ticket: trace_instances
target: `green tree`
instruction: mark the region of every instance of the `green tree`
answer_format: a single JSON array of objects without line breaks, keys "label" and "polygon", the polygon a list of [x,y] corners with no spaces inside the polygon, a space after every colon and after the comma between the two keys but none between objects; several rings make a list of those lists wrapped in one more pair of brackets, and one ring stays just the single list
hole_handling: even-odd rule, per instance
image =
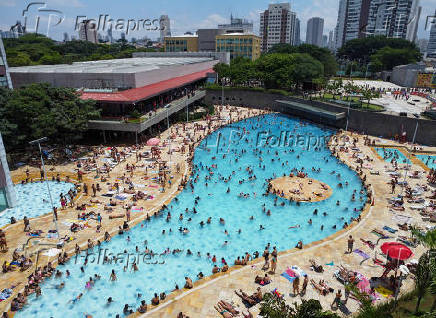
[{"label": "green tree", "polygon": [[420,258],[417,266],[415,275],[414,277],[417,296],[417,301],[415,309],[415,313],[416,315],[419,311],[420,304],[422,299],[427,292],[430,286],[431,280],[430,262],[428,253],[424,253]]},{"label": "green tree", "polygon": [[44,64],[48,65],[64,63],[72,64],[72,62],[120,58],[130,58],[134,52],[151,51],[157,51],[154,49],[137,49],[126,42],[110,44],[95,44],[90,42],[74,40],[58,44],[51,39],[39,34],[27,34],[17,39],[4,39],[7,58],[10,66],[16,66],[37,65]]},{"label": "green tree", "polygon": [[375,52],[371,57],[371,63],[375,63],[375,65],[381,65],[382,70],[392,70],[395,66],[408,64],[418,62],[421,58],[421,53],[413,49],[407,48],[392,48],[388,46],[382,48]]},{"label": "green tree", "polygon": [[397,38],[388,38],[384,36],[371,36],[369,37],[355,39],[348,41],[339,49],[337,54],[339,58],[348,60],[359,61],[366,65],[371,59],[371,55],[375,54],[379,50],[385,47],[390,47],[394,49],[409,49],[419,54],[419,50],[416,45],[412,42],[403,39]]},{"label": "green tree", "polygon": [[247,84],[247,82],[255,77],[255,70],[253,62],[249,58],[237,57],[232,60],[230,64],[229,71],[228,75],[232,83],[235,85]]},{"label": "green tree", "polygon": [[319,61],[323,64],[324,68],[324,76],[329,77],[337,73],[336,72],[338,67],[336,60],[334,56],[328,49],[319,47],[314,45],[307,44],[303,44],[298,46],[293,46],[289,44],[280,44],[276,44],[270,49],[268,53],[275,53],[290,54],[297,53],[308,54],[315,59]]},{"label": "green tree", "polygon": [[298,86],[304,82],[312,82],[312,80],[325,76],[324,75],[323,65],[309,55],[297,53],[289,54],[274,53],[263,55],[255,61],[255,65],[258,78],[264,83],[265,88],[270,89],[275,89],[279,88],[288,90],[292,88],[298,88]]},{"label": "green tree", "polygon": [[28,86],[10,91],[4,89],[0,91],[0,112],[1,116],[0,125],[0,131],[7,136],[13,136],[13,138],[5,138],[6,145],[9,149],[24,146],[28,141],[46,136],[54,141],[63,143],[70,142],[80,139],[82,135],[87,129],[87,124],[88,120],[100,117],[100,112],[95,107],[95,102],[90,100],[81,100],[74,89],[64,88],[56,88],[46,84],[33,84]]},{"label": "green tree", "polygon": [[436,248],[436,230],[430,230],[424,233],[423,233],[415,227],[412,227],[411,232],[413,237],[417,239],[420,243],[430,250],[435,250]]},{"label": "green tree", "polygon": [[371,89],[367,88],[360,88],[360,93],[362,94],[363,98],[363,99],[367,101],[367,107],[369,107],[370,103],[370,101],[374,98],[378,97],[379,95],[379,94]]},{"label": "green tree", "polygon": [[264,297],[260,307],[260,315],[265,318],[339,318],[338,315],[329,311],[323,311],[322,307],[319,301],[313,299],[305,300],[303,299],[301,304],[294,303],[293,306],[288,305],[283,298],[279,298],[274,295],[270,293],[266,293]]}]

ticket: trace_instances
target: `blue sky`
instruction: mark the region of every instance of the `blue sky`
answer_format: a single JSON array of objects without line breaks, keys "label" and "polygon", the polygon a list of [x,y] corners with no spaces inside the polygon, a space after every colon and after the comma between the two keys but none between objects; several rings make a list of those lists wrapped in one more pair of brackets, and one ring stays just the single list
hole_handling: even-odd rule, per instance
[{"label": "blue sky", "polygon": [[[40,29],[45,34],[48,24],[50,24],[49,36],[60,40],[65,31],[70,35],[78,35],[74,29],[77,16],[85,16],[96,19],[101,15],[107,14],[114,19],[136,20],[143,19],[158,19],[161,14],[167,14],[171,20],[172,34],[182,34],[187,31],[194,31],[199,28],[213,28],[219,23],[228,22],[231,13],[235,16],[245,18],[253,21],[256,34],[258,33],[259,23],[259,12],[265,10],[272,1],[264,0],[162,0],[155,1],[147,0],[50,0],[36,0],[32,2],[46,2],[46,9],[60,10],[63,14],[53,13],[49,23],[49,13],[40,14]],[[290,1],[292,10],[296,12],[301,21],[301,38],[305,40],[306,24],[308,19],[315,16],[321,17],[325,19],[324,35],[335,28],[339,0],[296,0]],[[22,11],[32,1],[14,0],[0,0],[0,29],[7,30],[18,20],[23,20]],[[436,0],[420,0],[423,11],[420,21],[418,37],[423,38],[428,38],[428,33],[425,29],[425,17],[433,13],[436,8]],[[159,36],[159,32],[142,30],[132,32],[128,37],[140,38],[146,36],[154,39]],[[42,6],[36,4],[29,11],[28,25],[34,25],[37,9]],[[57,15],[62,15],[64,18],[63,22],[55,26],[58,20]],[[114,37],[118,38],[121,34],[114,32]]]}]

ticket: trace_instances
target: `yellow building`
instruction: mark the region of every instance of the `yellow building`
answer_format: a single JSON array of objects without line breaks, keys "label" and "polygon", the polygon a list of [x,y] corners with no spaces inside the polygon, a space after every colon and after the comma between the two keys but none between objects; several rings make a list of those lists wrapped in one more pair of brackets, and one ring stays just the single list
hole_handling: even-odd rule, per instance
[{"label": "yellow building", "polygon": [[229,34],[216,35],[216,52],[230,52],[230,58],[243,57],[253,60],[257,59],[260,55],[261,38],[253,34],[247,33],[227,33]]},{"label": "yellow building", "polygon": [[164,40],[164,48],[165,52],[198,52],[198,36],[196,35],[182,35],[180,36],[175,36],[165,37]]}]

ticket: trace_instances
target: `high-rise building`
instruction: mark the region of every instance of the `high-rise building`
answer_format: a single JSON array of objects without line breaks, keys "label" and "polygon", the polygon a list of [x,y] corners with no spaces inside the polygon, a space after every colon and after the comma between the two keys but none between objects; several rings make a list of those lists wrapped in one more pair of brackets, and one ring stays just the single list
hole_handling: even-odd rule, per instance
[{"label": "high-rise building", "polygon": [[[295,45],[296,38],[296,34],[295,30],[297,25],[296,13],[291,11],[290,3],[278,3],[276,4],[269,4],[268,9],[260,14],[260,32],[262,52],[267,52],[274,44],[285,43]],[[299,20],[298,22],[298,28],[299,26]]]},{"label": "high-rise building", "polygon": [[327,48],[328,44],[328,37],[327,35],[323,35],[322,38],[322,46],[323,48]]},{"label": "high-rise building", "polygon": [[314,18],[309,19],[307,23],[306,42],[308,44],[316,45],[317,46],[322,47],[323,45],[323,35],[324,21],[322,18],[316,17],[312,17]]},{"label": "high-rise building", "polygon": [[345,23],[347,11],[347,0],[340,0],[339,3],[338,15],[337,22],[335,29],[334,48],[336,50],[342,47],[344,39]]},{"label": "high-rise building", "polygon": [[227,33],[216,36],[216,52],[230,52],[230,58],[243,57],[253,60],[257,59],[260,55],[261,42],[261,38],[253,34],[247,33]]},{"label": "high-rise building", "polygon": [[14,186],[12,182],[6,158],[6,154],[2,138],[0,133],[0,212],[7,208],[14,207],[16,204],[16,194],[14,190]]},{"label": "high-rise building", "polygon": [[300,25],[300,21],[297,17],[295,20],[294,33],[294,38],[292,42],[293,45],[297,46],[301,44],[301,36]]},{"label": "high-rise building", "polygon": [[63,37],[63,42],[68,42],[69,40],[69,36],[67,32],[64,32]]},{"label": "high-rise building", "polygon": [[[432,21],[432,23],[430,31],[430,35],[427,47],[427,57],[436,58],[436,21]],[[435,14],[436,16],[436,11]]]},{"label": "high-rise building", "polygon": [[420,19],[422,11],[422,7],[420,6],[419,5],[419,0],[415,0],[412,5],[410,15],[409,15],[407,28],[406,39],[413,42],[417,40],[417,33]]},{"label": "high-rise building", "polygon": [[329,31],[329,33],[327,47],[329,50],[334,51],[335,49],[334,35],[334,31],[333,30]]},{"label": "high-rise building", "polygon": [[393,38],[402,38],[411,41],[415,41],[421,11],[419,4],[419,0],[371,0],[368,16],[368,24],[366,28],[366,35],[382,35]]},{"label": "high-rise building", "polygon": [[342,45],[346,43],[347,41],[358,38],[364,38],[367,34],[367,29],[369,9],[371,0],[347,0],[345,18]]},{"label": "high-rise building", "polygon": [[97,37],[97,32],[95,23],[92,22],[92,20],[83,20],[79,25],[79,40],[84,41],[93,42],[91,43],[96,43],[98,42]]},{"label": "high-rise building", "polygon": [[423,39],[417,39],[415,42],[421,53],[424,55],[427,53],[427,48],[429,41],[430,40],[426,39],[422,38]]},{"label": "high-rise building", "polygon": [[160,41],[163,42],[165,37],[171,37],[171,31],[170,20],[168,16],[169,15],[161,15],[160,18],[159,23],[160,21]]},{"label": "high-rise building", "polygon": [[231,14],[230,20],[230,24],[220,24],[218,25],[218,29],[225,30],[224,34],[225,33],[252,33],[253,31],[253,23],[248,21],[248,20],[240,18],[234,18]]},{"label": "high-rise building", "polygon": [[376,35],[383,35],[387,37],[400,38],[406,39],[410,41],[415,41],[421,12],[421,8],[419,5],[419,0],[339,0],[339,7],[337,25],[335,31],[335,46],[337,50],[349,40]]}]

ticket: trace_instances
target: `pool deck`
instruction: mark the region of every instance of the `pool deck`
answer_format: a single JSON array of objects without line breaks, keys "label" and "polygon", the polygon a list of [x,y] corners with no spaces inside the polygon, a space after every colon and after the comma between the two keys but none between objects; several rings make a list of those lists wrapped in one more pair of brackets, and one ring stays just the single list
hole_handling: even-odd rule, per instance
[{"label": "pool deck", "polygon": [[[62,252],[67,252],[70,257],[74,255],[75,243],[83,250],[87,248],[88,238],[95,243],[99,240],[103,243],[105,230],[112,236],[117,235],[118,227],[122,225],[126,217],[108,219],[112,215],[126,216],[122,200],[109,215],[102,207],[108,203],[110,199],[101,195],[107,191],[106,183],[120,182],[118,178],[124,175],[128,176],[126,169],[126,164],[137,164],[135,154],[133,153],[112,169],[105,182],[101,182],[96,176],[96,172],[84,173],[82,182],[77,182],[77,175],[76,164],[72,162],[61,166],[46,166],[48,179],[59,174],[64,181],[67,175],[73,183],[88,184],[90,190],[88,195],[80,191],[74,200],[74,204],[90,204],[85,212],[100,212],[103,219],[100,233],[96,233],[96,221],[89,221],[90,226],[76,233],[72,233],[68,224],[73,221],[77,222],[78,211],[74,208],[58,209],[58,224],[61,238],[66,234],[74,238],[74,240],[66,244]],[[139,201],[136,205],[144,209],[142,213],[131,213],[131,219],[128,226],[133,227],[161,208],[163,204],[168,204],[180,191],[179,186],[183,177],[190,175],[190,168],[187,163],[190,156],[189,147],[186,147],[186,152],[175,151],[176,145],[182,145],[185,137],[189,134],[193,137],[191,144],[196,145],[209,133],[205,130],[195,130],[194,125],[201,125],[207,127],[206,121],[195,121],[186,125],[186,129],[184,132],[182,125],[178,125],[179,135],[172,139],[171,144],[160,147],[162,160],[171,160],[171,176],[173,177],[171,185],[166,184],[165,193],[160,193],[158,185],[151,181],[153,177],[157,177],[157,167],[144,171],[145,168],[137,168],[131,180],[136,184],[146,184],[150,186],[145,189],[138,189],[155,196],[153,200]],[[4,301],[0,302],[0,310],[4,311],[9,308],[10,302],[17,293],[22,291],[29,275],[38,266],[45,266],[50,260],[55,267],[57,260],[57,256],[43,256],[44,252],[38,254],[39,246],[32,242],[51,244],[56,248],[57,239],[33,238],[29,241],[29,236],[23,235],[24,221],[20,220],[16,223],[1,227],[5,233],[9,250],[4,253],[0,253],[0,262],[11,261],[13,250],[26,246],[25,255],[30,255],[34,265],[24,272],[16,271],[5,273],[1,273],[0,290],[19,284],[11,297]],[[220,111],[218,107],[215,114],[219,113],[221,118],[227,118],[231,115],[232,122],[266,113],[266,111],[252,110],[234,107]],[[37,218],[30,219],[31,230],[41,229],[45,233],[54,228],[52,213],[47,213]],[[26,168],[30,173],[29,179],[40,180],[39,169],[32,167],[24,166],[11,172],[14,183],[18,183],[26,179]],[[176,127],[172,126],[157,137],[163,141],[176,133]],[[91,185],[98,182],[102,185],[102,191],[96,197],[92,197]],[[214,120],[211,129],[215,130],[230,122],[227,120]],[[90,199],[102,201],[100,204],[91,204]],[[144,146],[140,151],[150,151],[150,146]],[[98,167],[103,166],[102,156],[98,161]],[[173,151],[170,159],[169,152],[170,146]],[[151,164],[151,161],[143,160],[147,164]],[[179,173],[175,170],[179,163]],[[117,147],[120,151],[125,147]]]},{"label": "pool deck", "polygon": [[[325,309],[330,308],[334,295],[320,296],[309,284],[306,295],[294,297],[290,295],[291,284],[280,275],[288,266],[297,265],[316,281],[323,278],[333,289],[344,288],[333,276],[333,272],[337,269],[337,265],[343,265],[368,277],[381,276],[383,268],[374,264],[370,258],[362,263],[363,258],[355,253],[346,255],[347,239],[350,234],[355,238],[354,248],[358,248],[373,257],[376,251],[381,259],[379,245],[373,251],[361,242],[360,237],[375,242],[379,238],[370,233],[372,229],[381,229],[386,225],[396,229],[396,222],[392,218],[395,213],[410,216],[413,224],[424,227],[429,224],[423,221],[418,213],[408,208],[409,204],[405,202],[406,212],[390,212],[386,200],[391,197],[390,186],[386,183],[391,179],[385,171],[388,164],[375,155],[371,146],[364,146],[362,136],[359,136],[358,146],[362,155],[367,156],[373,161],[365,164],[363,170],[366,177],[366,183],[373,193],[374,201],[366,205],[361,221],[322,240],[305,245],[302,250],[292,249],[279,253],[277,269],[275,274],[270,273],[272,284],[262,287],[263,293],[277,288],[291,304],[302,299],[318,298]],[[136,313],[131,317],[175,317],[179,311],[191,317],[220,317],[219,313],[213,308],[219,299],[225,299],[246,312],[245,307],[233,291],[242,289],[250,295],[259,285],[254,284],[254,277],[266,273],[261,270],[263,259],[259,259],[246,266],[234,266],[226,273],[215,274],[194,283],[194,289],[174,292],[160,305],[149,309],[148,313],[141,315]],[[98,206],[85,212],[94,210],[103,214],[103,227],[98,235],[95,230],[95,225],[73,234],[63,222],[77,219],[77,210],[70,208],[59,211],[59,225],[61,235],[68,234],[76,238],[63,249],[71,256],[76,242],[84,249],[89,238],[95,242],[103,239],[103,234],[106,230],[114,236],[125,218],[109,220],[108,215]],[[147,191],[155,195],[154,200],[142,201],[137,205],[143,207],[146,212],[151,214],[158,210],[163,204],[167,204],[179,191],[178,186],[183,176],[189,174],[189,167],[186,163],[189,155],[177,152],[172,155],[172,174],[174,178],[171,186],[167,187],[165,193],[159,193],[158,189],[147,188]],[[8,253],[0,254],[0,261],[9,260],[14,249],[26,243],[28,237],[23,235],[23,225],[21,221],[16,224],[4,227],[9,247]],[[26,282],[26,277],[35,269],[35,265],[25,272],[13,272],[1,274],[0,289],[7,288],[20,281],[22,285],[16,288],[12,297],[0,303],[0,310],[6,310],[11,300]],[[45,232],[53,227],[51,213],[31,220],[31,229],[41,229]],[[113,182],[125,173],[125,163],[136,163],[134,154],[112,170],[108,182]],[[65,166],[49,167],[51,176],[59,173],[63,176],[75,176],[74,163]],[[254,116],[261,112],[239,108],[232,112],[232,119]],[[340,159],[353,169],[358,166],[351,152],[339,152]],[[309,258],[324,266],[325,272],[321,274],[310,271]],[[13,180],[17,182],[25,178],[25,166],[13,172]],[[145,213],[132,213],[131,226],[136,225],[146,217]],[[142,178],[145,173],[136,171],[132,179],[134,183],[150,183]],[[49,261],[56,262],[57,257],[39,256],[38,266],[45,264]],[[345,306],[351,312],[358,310],[358,303],[350,298]],[[96,182],[95,173],[84,175],[84,181],[90,185]],[[425,183],[425,175],[419,179],[407,178],[412,186]],[[91,197],[80,193],[75,203],[88,203]],[[410,289],[414,281],[409,277],[403,283],[402,291]],[[397,147],[405,146],[389,141],[385,141],[374,137],[379,147],[381,142]],[[416,170],[425,173],[425,168],[412,160],[412,171]],[[413,249],[416,260],[425,250],[421,245]],[[173,127],[159,136],[162,141],[174,132]],[[124,214],[123,204],[117,206],[112,214]],[[399,230],[393,237],[400,235],[410,236],[409,232]],[[39,170],[29,168],[33,177],[39,176]],[[161,150],[163,159],[168,158],[167,147]],[[194,134],[198,141],[204,136],[204,132]],[[109,202],[108,198],[97,195],[98,200]],[[256,318],[258,305],[250,310]],[[175,167],[176,163],[180,163],[180,172],[176,174]],[[184,137],[178,137],[173,143],[181,143]],[[216,121],[215,130],[225,121]],[[30,253],[37,249],[37,245],[26,250]],[[194,123],[190,123],[188,131],[193,132]],[[229,116],[228,112],[223,110],[222,117]],[[379,175],[371,174],[370,171],[379,171]],[[435,151],[435,148],[426,148],[425,151]],[[401,192],[399,185],[396,189],[397,194]],[[333,262],[334,266],[324,265]],[[149,172],[149,178],[155,176]],[[36,254],[32,259],[36,262]],[[195,122],[202,124],[206,122]]]},{"label": "pool deck", "polygon": [[[424,228],[431,223],[422,221],[420,215],[408,208],[403,212],[393,212],[389,211],[387,200],[391,197],[390,188],[387,183],[390,179],[385,170],[388,164],[376,156],[370,146],[364,146],[362,136],[360,136],[358,146],[362,154],[372,159],[371,166],[363,169],[367,179],[366,183],[374,193],[374,202],[366,205],[361,221],[322,240],[305,245],[302,250],[294,249],[279,253],[277,269],[275,274],[268,273],[272,279],[272,283],[261,288],[264,293],[276,288],[282,293],[289,304],[305,299],[318,299],[324,308],[329,310],[335,295],[330,293],[326,296],[322,296],[309,284],[305,296],[295,296],[290,294],[292,286],[287,280],[279,275],[289,266],[296,265],[303,269],[307,274],[317,282],[322,278],[334,289],[342,289],[344,295],[344,286],[333,277],[334,272],[340,264],[364,275],[368,278],[379,277],[383,274],[383,268],[373,263],[372,259],[365,260],[360,256],[354,253],[346,254],[348,236],[352,235],[355,240],[354,247],[362,250],[373,258],[377,252],[378,258],[384,259],[381,254],[380,246],[383,242],[392,241],[399,235],[410,236],[410,232],[400,230],[395,234],[385,233],[392,236],[392,240],[383,240],[372,250],[360,241],[360,238],[376,242],[378,237],[370,233],[374,229],[382,230],[385,225],[397,229],[397,224],[392,217],[396,214],[406,215],[412,218],[411,223]],[[213,308],[220,298],[231,302],[239,310],[247,311],[239,297],[235,295],[234,290],[242,289],[248,294],[253,293],[259,285],[254,284],[254,279],[257,275],[263,276],[265,272],[261,268],[263,264],[263,258],[244,267],[236,266],[228,273],[215,275],[195,284],[194,289],[178,292],[163,304],[150,310],[146,314],[134,316],[141,317],[175,317],[179,311],[193,317],[220,317],[219,313]],[[351,154],[346,152],[339,152],[340,159],[354,170],[358,166]],[[309,259],[313,259],[324,267],[324,273],[320,274],[310,270]],[[344,307],[352,313],[358,311],[359,305],[355,300],[350,298]],[[413,287],[413,280],[410,275],[403,283],[402,292],[409,290]],[[417,260],[424,251],[422,245],[412,249],[415,255],[412,257]],[[420,179],[408,179],[412,186],[425,183],[425,175]],[[411,170],[416,170],[424,173],[424,169],[419,165],[413,164]],[[250,310],[255,317],[259,310],[259,304]],[[405,146],[388,141],[394,146],[399,147]],[[401,187],[396,187],[396,194],[401,193]],[[371,174],[370,171],[379,172],[380,175]],[[335,266],[327,266],[331,261]],[[345,312],[336,311],[346,316]],[[411,205],[406,203],[406,207]]]}]

